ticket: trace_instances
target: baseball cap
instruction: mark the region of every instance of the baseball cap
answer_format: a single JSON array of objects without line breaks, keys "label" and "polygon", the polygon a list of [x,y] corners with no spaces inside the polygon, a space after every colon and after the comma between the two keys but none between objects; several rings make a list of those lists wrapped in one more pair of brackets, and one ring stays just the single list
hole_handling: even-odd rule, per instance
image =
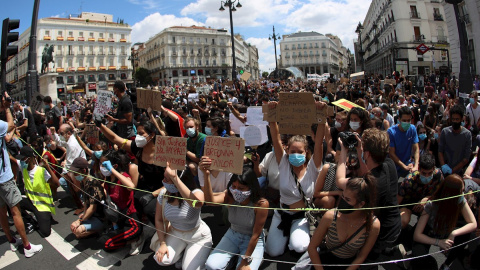
[{"label": "baseball cap", "polygon": [[75,171],[79,171],[80,169],[84,169],[88,168],[88,163],[86,159],[81,157],[77,157],[72,163],[70,167],[70,170]]},{"label": "baseball cap", "polygon": [[22,160],[29,157],[33,157],[34,155],[34,151],[31,147],[27,146],[21,148],[20,153],[14,157],[18,160]]}]

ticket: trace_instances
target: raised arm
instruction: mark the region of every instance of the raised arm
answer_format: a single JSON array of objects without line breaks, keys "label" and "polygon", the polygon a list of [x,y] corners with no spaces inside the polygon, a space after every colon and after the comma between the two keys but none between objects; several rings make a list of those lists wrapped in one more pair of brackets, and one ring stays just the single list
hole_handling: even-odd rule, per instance
[{"label": "raised arm", "polygon": [[[181,180],[177,175],[177,171],[170,168],[170,165],[167,161],[167,166],[165,169],[165,176],[169,175],[168,176],[174,183],[183,198],[187,199],[189,200],[184,200],[191,206],[197,208],[201,208],[203,204],[204,198],[205,200],[203,192],[199,192],[193,193]],[[195,203],[194,205],[194,201],[198,201]]]},{"label": "raised arm", "polygon": [[83,141],[78,135],[77,133],[74,133],[74,135],[77,141],[81,147],[85,152],[87,155],[91,157],[93,155],[93,151],[87,147],[87,146]]},{"label": "raised arm", "polygon": [[[280,133],[279,132],[279,128],[277,122],[269,122],[270,129],[272,141],[273,146],[277,163],[280,164],[281,159],[282,159],[284,151],[282,146]],[[269,102],[268,106],[270,111],[271,110],[275,110],[277,106],[278,102]]]},{"label": "raised arm", "polygon": [[98,119],[95,120],[97,127],[99,127],[102,134],[111,142],[115,144],[121,149],[131,152],[131,141],[127,139],[122,138],[116,134],[111,130],[104,125],[105,124],[98,123]]}]

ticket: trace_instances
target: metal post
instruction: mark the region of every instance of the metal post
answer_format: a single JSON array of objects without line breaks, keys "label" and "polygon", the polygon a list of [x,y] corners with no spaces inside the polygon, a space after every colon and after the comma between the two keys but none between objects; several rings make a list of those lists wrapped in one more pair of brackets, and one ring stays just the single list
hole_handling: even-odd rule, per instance
[{"label": "metal post", "polygon": [[274,43],[275,59],[276,66],[275,73],[275,78],[278,78],[278,67],[277,52],[276,43],[277,37],[275,33],[275,29],[273,25],[273,37]]},{"label": "metal post", "polygon": [[232,81],[234,81],[237,79],[236,72],[236,59],[235,52],[234,33],[233,23],[232,8],[233,4],[234,6],[235,1],[228,0],[227,3],[229,3],[229,11],[230,21],[231,33],[232,51],[233,64],[232,67]]},{"label": "metal post", "polygon": [[31,32],[29,45],[28,64],[27,78],[26,89],[26,94],[27,104],[30,105],[31,103],[32,94],[39,90],[39,84],[37,68],[36,63],[37,65],[37,54],[36,50],[37,48],[36,44],[37,38],[37,27],[38,15],[40,0],[35,0],[34,5],[33,13],[32,15]]}]

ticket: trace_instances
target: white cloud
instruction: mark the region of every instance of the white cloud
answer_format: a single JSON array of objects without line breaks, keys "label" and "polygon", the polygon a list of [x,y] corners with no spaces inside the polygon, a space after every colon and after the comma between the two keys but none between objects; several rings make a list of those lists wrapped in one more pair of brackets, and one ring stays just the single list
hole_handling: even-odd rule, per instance
[{"label": "white cloud", "polygon": [[190,18],[184,17],[177,17],[174,15],[167,14],[163,15],[157,12],[146,17],[142,21],[135,23],[132,27],[132,39],[133,43],[138,42],[145,42],[151,37],[160,32],[166,28],[173,26],[180,26],[203,25],[203,23],[198,22]]},{"label": "white cloud", "polygon": [[128,0],[130,3],[138,5],[145,7],[143,8],[149,10],[154,9],[158,7],[158,1],[152,0]]}]

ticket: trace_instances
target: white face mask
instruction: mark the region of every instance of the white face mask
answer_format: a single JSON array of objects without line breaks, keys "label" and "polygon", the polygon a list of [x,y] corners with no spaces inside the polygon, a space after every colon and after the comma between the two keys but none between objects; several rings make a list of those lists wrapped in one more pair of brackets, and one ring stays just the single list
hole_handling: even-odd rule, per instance
[{"label": "white face mask", "polygon": [[148,143],[147,138],[140,135],[137,135],[135,139],[135,144],[136,142],[137,147],[142,148]]},{"label": "white face mask", "polygon": [[360,122],[350,122],[349,124],[351,129],[355,131],[357,131],[360,127]]},{"label": "white face mask", "polygon": [[59,137],[62,142],[66,142],[67,141],[65,137],[63,135],[59,135]]},{"label": "white face mask", "polygon": [[340,122],[336,121],[335,122],[335,128],[337,128],[337,129],[341,127],[342,125]]},{"label": "white face mask", "polygon": [[107,169],[104,167],[100,167],[100,170],[103,176],[104,175],[106,177],[108,177],[112,175],[112,172]]}]

